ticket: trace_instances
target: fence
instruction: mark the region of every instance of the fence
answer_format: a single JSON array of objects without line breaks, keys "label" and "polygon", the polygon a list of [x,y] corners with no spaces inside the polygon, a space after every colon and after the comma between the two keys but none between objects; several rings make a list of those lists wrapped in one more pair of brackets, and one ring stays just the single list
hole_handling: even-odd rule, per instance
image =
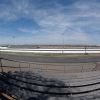
[{"label": "fence", "polygon": [[[0,83],[3,85],[0,85],[1,93],[1,91],[5,92],[2,94],[6,95],[4,94],[11,96],[11,97],[7,99],[12,100],[29,100],[30,96],[35,96],[44,100],[51,100],[53,96],[53,100],[60,100],[62,99],[66,100],[68,96],[68,99],[80,99],[82,100],[84,98],[93,100],[95,97],[100,97],[100,72],[96,70],[100,70],[100,66],[99,64],[100,62],[90,63],[67,63],[63,64],[53,63],[43,63],[31,62],[14,60],[8,59],[0,58],[0,62],[1,72],[4,72],[2,73],[0,73]],[[97,71],[97,72],[82,73],[70,74],[69,75],[67,74],[43,73],[41,74],[29,72],[23,72],[21,71],[25,71],[28,70],[39,72],[48,72],[67,73],[93,71]],[[4,73],[7,72],[8,71],[18,71],[20,72],[16,72]],[[48,99],[47,98],[45,99],[44,98],[45,94]]]},{"label": "fence", "polygon": [[33,62],[21,61],[9,59],[1,58],[0,59],[1,72],[16,71],[25,71],[30,70],[36,72],[50,72],[57,73],[55,72],[60,73],[71,73],[80,72],[84,72],[95,71],[100,70],[100,65],[97,63],[91,63],[93,62],[89,63],[61,63],[63,64],[59,63],[43,63]]}]

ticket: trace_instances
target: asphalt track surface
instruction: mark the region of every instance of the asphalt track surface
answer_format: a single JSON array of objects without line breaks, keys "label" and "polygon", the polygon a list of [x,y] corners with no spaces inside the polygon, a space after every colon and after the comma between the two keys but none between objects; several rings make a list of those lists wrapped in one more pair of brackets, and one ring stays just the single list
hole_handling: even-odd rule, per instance
[{"label": "asphalt track surface", "polygon": [[38,56],[40,57],[33,56],[35,57],[29,56],[22,56],[12,55],[4,54],[0,54],[0,58],[12,59],[15,60],[24,61],[35,62],[48,63],[82,63],[95,62],[100,62],[100,56],[96,57],[92,56],[94,57],[42,57]]}]

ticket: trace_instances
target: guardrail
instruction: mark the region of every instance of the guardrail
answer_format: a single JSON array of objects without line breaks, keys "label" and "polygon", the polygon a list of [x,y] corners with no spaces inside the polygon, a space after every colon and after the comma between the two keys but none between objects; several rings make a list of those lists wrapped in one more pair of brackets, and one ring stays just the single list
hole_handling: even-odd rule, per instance
[{"label": "guardrail", "polygon": [[10,48],[8,49],[0,49],[1,52],[18,52],[31,53],[78,53],[79,54],[80,53],[84,54],[91,53],[100,53],[100,49],[20,49]]},{"label": "guardrail", "polygon": [[55,63],[44,63],[32,62],[22,61],[14,60],[10,59],[0,58],[0,62],[1,72],[16,71],[25,71],[30,70],[36,72],[52,72],[56,73],[54,72],[61,73],[69,73],[82,72],[86,72],[100,70],[100,65],[97,63],[91,63],[93,62],[89,63],[63,63],[65,64],[61,63],[63,64],[59,63],[61,64]]}]

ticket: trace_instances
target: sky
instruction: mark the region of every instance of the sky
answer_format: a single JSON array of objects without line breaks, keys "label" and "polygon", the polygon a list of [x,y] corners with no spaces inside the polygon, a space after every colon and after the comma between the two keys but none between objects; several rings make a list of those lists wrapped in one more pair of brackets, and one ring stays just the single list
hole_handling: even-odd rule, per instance
[{"label": "sky", "polygon": [[12,45],[22,44],[20,45],[28,44],[39,45],[43,44],[48,45],[63,45],[61,44],[68,45],[100,45],[100,0],[0,0],[0,44],[7,44]]}]

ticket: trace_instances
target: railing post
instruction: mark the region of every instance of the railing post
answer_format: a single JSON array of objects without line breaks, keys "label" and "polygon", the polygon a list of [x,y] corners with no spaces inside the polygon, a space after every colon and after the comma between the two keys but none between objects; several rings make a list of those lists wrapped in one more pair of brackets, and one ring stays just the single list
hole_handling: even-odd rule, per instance
[{"label": "railing post", "polygon": [[0,58],[0,65],[2,72],[3,72],[2,62],[1,59],[3,58]]},{"label": "railing post", "polygon": [[65,72],[65,64],[64,66],[64,74]]},{"label": "railing post", "polygon": [[21,71],[20,62],[19,63],[19,67],[21,73]]},{"label": "railing post", "polygon": [[29,65],[29,70],[31,70],[30,65],[30,63],[28,63]]},{"label": "railing post", "polygon": [[29,64],[29,69],[30,67],[30,62]]},{"label": "railing post", "polygon": [[81,73],[83,70],[83,66],[82,64],[82,68]]},{"label": "railing post", "polygon": [[46,65],[46,73],[47,71],[47,63]]}]

